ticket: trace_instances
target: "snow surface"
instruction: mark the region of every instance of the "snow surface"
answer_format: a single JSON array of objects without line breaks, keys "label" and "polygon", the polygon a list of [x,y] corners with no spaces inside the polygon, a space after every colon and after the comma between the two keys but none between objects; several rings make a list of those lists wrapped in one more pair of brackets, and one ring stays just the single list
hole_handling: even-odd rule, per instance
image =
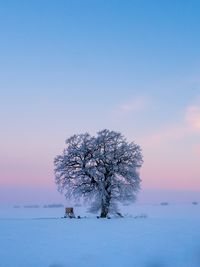
[{"label": "snow surface", "polygon": [[[87,219],[60,219],[64,212],[63,208],[47,209],[42,208],[36,209],[29,209],[25,208],[15,209],[0,209],[0,267],[7,267],[95,267],[105,266],[122,267],[200,267],[200,205],[189,205],[170,205],[166,206],[154,205],[136,205],[129,207],[125,206],[122,210],[128,217],[120,219],[96,219],[94,215],[86,213],[85,209],[81,208],[75,207],[75,211],[76,215],[86,215]],[[145,213],[147,218],[142,218]]]}]

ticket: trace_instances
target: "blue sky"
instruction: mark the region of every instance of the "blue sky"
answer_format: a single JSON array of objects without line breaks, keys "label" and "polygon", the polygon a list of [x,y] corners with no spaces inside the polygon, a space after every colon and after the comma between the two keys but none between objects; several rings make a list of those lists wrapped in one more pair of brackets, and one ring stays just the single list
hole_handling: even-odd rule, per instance
[{"label": "blue sky", "polygon": [[200,183],[200,172],[197,158],[200,153],[200,49],[200,3],[196,1],[116,1],[43,1],[11,1],[7,0],[0,3],[0,116],[2,128],[0,144],[2,148],[0,152],[0,186],[53,186],[53,157],[62,151],[65,139],[72,134],[87,131],[94,133],[100,129],[107,128],[120,131],[130,140],[134,140],[143,147],[145,163],[142,173],[143,187],[150,188],[196,190]]}]

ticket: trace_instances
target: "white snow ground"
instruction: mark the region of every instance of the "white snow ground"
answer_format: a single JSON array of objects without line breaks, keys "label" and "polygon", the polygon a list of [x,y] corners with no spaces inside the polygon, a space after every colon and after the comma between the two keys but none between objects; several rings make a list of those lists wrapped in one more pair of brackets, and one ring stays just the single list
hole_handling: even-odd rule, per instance
[{"label": "white snow ground", "polygon": [[[200,205],[171,205],[167,206],[153,205],[139,205],[137,204],[131,207],[123,207],[123,213],[127,213],[129,217],[121,219],[96,219],[94,215],[88,214],[81,208],[75,208],[76,215],[86,215],[90,218],[80,220],[76,219],[59,219],[63,214],[63,209],[27,209],[22,208],[18,209],[0,209],[0,267],[7,267],[101,267],[193,267],[200,267]],[[136,216],[140,217],[141,214],[146,214],[148,218],[133,218]]]}]

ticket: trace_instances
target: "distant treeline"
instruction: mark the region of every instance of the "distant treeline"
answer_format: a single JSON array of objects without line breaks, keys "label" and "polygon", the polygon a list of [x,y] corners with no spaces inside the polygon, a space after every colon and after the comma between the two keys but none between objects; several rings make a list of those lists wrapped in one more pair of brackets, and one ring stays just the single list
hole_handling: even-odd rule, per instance
[{"label": "distant treeline", "polygon": [[65,206],[62,204],[50,204],[48,205],[44,205],[43,208],[61,208]]},{"label": "distant treeline", "polygon": [[36,205],[25,205],[23,206],[15,205],[14,208],[42,208],[40,207],[45,208],[62,208],[65,206],[62,204],[50,204],[46,205],[42,205],[44,206]]}]

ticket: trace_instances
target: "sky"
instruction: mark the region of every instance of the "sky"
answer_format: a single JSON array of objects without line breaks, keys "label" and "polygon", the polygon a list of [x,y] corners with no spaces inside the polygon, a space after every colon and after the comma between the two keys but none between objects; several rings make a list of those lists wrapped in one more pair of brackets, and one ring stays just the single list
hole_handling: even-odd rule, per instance
[{"label": "sky", "polygon": [[55,156],[61,153],[65,146],[65,140],[73,134],[88,132],[92,134],[105,128],[121,132],[130,141],[134,141],[142,147],[144,158],[144,164],[141,170],[142,190],[170,190],[186,192],[200,191],[200,40],[200,2],[193,0],[189,1],[177,0],[160,1],[156,0],[120,0],[83,0],[67,1],[39,0],[22,1],[2,0],[0,4],[0,115],[1,127],[0,150],[0,203],[35,201],[41,196],[42,201],[56,200],[60,197],[54,182],[53,161]]}]

